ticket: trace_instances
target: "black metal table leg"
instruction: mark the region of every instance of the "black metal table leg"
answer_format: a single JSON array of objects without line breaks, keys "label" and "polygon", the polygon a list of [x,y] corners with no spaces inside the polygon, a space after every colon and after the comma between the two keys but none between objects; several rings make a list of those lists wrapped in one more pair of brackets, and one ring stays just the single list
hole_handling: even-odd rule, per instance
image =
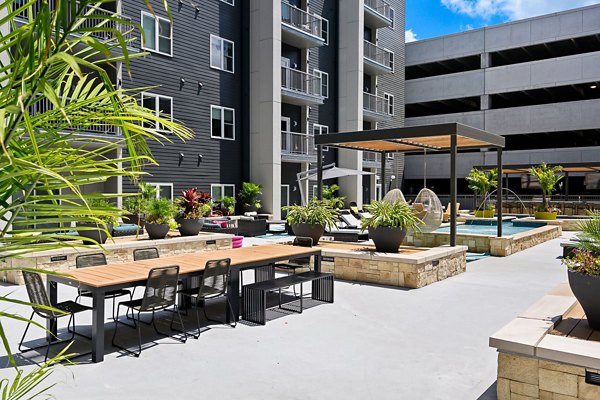
[{"label": "black metal table leg", "polygon": [[227,312],[226,318],[227,323],[237,322],[240,314],[239,309],[239,282],[241,270],[237,267],[232,267],[229,282],[230,287],[227,294],[234,315],[232,315],[228,307]]},{"label": "black metal table leg", "polygon": [[104,358],[104,322],[105,318],[104,313],[105,302],[104,295],[104,290],[100,289],[94,289],[93,294],[92,328],[92,361],[96,363],[98,362],[102,362]]},{"label": "black metal table leg", "polygon": [[316,272],[320,272],[321,270],[321,255],[319,254],[315,254],[314,257],[314,271]]},{"label": "black metal table leg", "polygon": [[[47,277],[47,291],[49,298],[50,304],[57,304],[57,283],[50,280],[50,277]],[[57,340],[57,324],[53,323],[52,319],[47,319],[46,322],[48,332],[47,333],[47,337],[48,341],[52,342]]]}]

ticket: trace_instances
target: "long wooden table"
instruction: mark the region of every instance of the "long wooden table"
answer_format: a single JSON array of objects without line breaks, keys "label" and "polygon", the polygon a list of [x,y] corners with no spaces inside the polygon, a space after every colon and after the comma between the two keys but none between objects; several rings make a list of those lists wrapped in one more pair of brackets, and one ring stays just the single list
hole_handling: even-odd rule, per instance
[{"label": "long wooden table", "polygon": [[[147,279],[148,273],[151,268],[171,265],[178,265],[180,269],[180,277],[185,278],[200,274],[204,270],[207,260],[226,258],[231,258],[231,275],[228,295],[233,311],[233,315],[227,315],[228,321],[238,320],[240,314],[239,295],[240,271],[247,269],[251,269],[282,261],[300,258],[314,257],[314,270],[318,272],[321,267],[321,249],[311,248],[278,244],[203,252],[146,260],[79,269],[71,272],[69,276],[48,275],[47,288],[51,303],[57,302],[58,292],[58,283],[67,285],[92,292],[93,305],[92,328],[92,362],[102,362],[104,357],[105,292],[130,287],[136,284],[143,284]],[[55,336],[56,332],[56,326],[52,329],[49,323],[48,328]]]}]

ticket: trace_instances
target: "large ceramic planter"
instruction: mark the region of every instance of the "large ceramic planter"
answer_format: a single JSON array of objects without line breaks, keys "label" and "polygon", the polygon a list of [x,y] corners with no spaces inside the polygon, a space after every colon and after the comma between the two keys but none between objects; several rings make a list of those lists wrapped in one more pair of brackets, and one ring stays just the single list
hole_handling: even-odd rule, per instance
[{"label": "large ceramic planter", "polygon": [[557,212],[535,212],[535,219],[538,220],[556,220],[557,218]]},{"label": "large ceramic planter", "polygon": [[198,235],[202,228],[204,224],[204,218],[194,219],[177,218],[176,221],[179,225],[179,231],[181,236],[194,236]]},{"label": "large ceramic planter", "polygon": [[257,212],[259,208],[254,205],[252,205],[244,204],[242,207],[244,213],[253,212]]},{"label": "large ceramic planter", "polygon": [[474,212],[475,217],[480,218],[494,218],[495,214],[495,209],[491,209],[493,210],[478,210]]},{"label": "large ceramic planter", "polygon": [[600,292],[600,276],[593,276],[568,270],[569,283],[572,291],[585,312],[589,326],[593,329],[600,330],[600,303],[598,295]]},{"label": "large ceramic planter", "polygon": [[398,228],[380,227],[375,228],[369,227],[369,236],[373,241],[378,252],[397,253],[401,244],[406,236],[406,230]]},{"label": "large ceramic planter", "polygon": [[319,240],[323,236],[325,229],[324,225],[311,224],[303,223],[293,223],[292,226],[293,233],[298,237],[308,237],[312,238],[314,245],[318,244]]},{"label": "large ceramic planter", "polygon": [[[78,235],[92,240],[83,240],[84,244],[91,245],[98,243],[102,244],[106,243],[108,236],[107,232],[103,229],[102,225],[93,223],[89,223],[77,222],[76,225],[78,227],[83,227],[96,228],[91,230],[78,230]],[[106,224],[106,230],[112,233],[113,228],[113,224]]]},{"label": "large ceramic planter", "polygon": [[154,240],[159,239],[164,239],[167,235],[170,229],[170,228],[169,224],[156,224],[146,223],[145,227],[148,235],[150,239]]}]

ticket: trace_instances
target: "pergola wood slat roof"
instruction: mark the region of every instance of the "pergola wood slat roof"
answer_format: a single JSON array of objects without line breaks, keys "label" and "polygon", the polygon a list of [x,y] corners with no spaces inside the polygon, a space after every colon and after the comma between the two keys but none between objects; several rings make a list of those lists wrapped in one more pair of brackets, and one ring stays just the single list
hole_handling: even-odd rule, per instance
[{"label": "pergola wood slat roof", "polygon": [[[565,172],[579,173],[592,172],[600,172],[600,162],[587,162],[582,163],[569,163],[555,164],[562,166],[562,171]],[[529,174],[529,169],[536,164],[515,164],[504,166],[502,174]],[[487,165],[485,166],[480,166],[474,167],[480,169],[493,169],[497,167],[493,166]]]},{"label": "pergola wood slat roof", "polygon": [[428,150],[446,151],[451,149],[451,137],[456,136],[456,146],[458,150],[492,147],[504,148],[505,142],[504,137],[458,123],[441,124],[359,131],[353,132],[337,133],[315,136],[315,145],[328,146],[375,152],[404,152]]}]

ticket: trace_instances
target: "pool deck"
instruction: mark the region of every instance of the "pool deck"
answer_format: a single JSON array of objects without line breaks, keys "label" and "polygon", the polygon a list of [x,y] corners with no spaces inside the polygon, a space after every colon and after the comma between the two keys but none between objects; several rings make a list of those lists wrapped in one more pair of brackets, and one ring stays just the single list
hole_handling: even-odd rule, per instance
[{"label": "pool deck", "polygon": [[[335,282],[335,303],[311,307],[302,314],[275,313],[265,327],[240,324],[234,329],[216,324],[203,333],[201,338],[182,344],[168,338],[153,337],[151,328],[145,327],[144,333],[148,346],[139,359],[123,355],[110,348],[104,364],[82,364],[60,369],[49,379],[59,384],[51,392],[59,399],[178,399],[191,398],[248,399],[367,399],[488,400],[495,399],[497,352],[488,346],[488,338],[567,277],[558,257],[561,252],[560,242],[568,239],[569,233],[562,238],[549,241],[506,258],[490,257],[468,264],[467,272],[418,290],[410,290],[340,281]],[[25,324],[2,320],[14,351]],[[0,286],[0,294],[26,299],[25,287]],[[0,378],[14,375],[4,355],[1,360]],[[29,316],[28,308],[16,305],[9,310]],[[60,300],[73,299],[76,292],[61,291]],[[84,352],[89,343],[78,339],[75,349]],[[77,320],[85,330],[90,321],[83,316]],[[135,332],[131,330],[125,339],[135,344]],[[107,341],[112,334],[112,323],[107,328]],[[41,337],[43,331],[33,329],[32,335]],[[261,240],[253,239],[245,244],[259,244]],[[19,363],[26,364],[27,360],[19,356]]]}]

